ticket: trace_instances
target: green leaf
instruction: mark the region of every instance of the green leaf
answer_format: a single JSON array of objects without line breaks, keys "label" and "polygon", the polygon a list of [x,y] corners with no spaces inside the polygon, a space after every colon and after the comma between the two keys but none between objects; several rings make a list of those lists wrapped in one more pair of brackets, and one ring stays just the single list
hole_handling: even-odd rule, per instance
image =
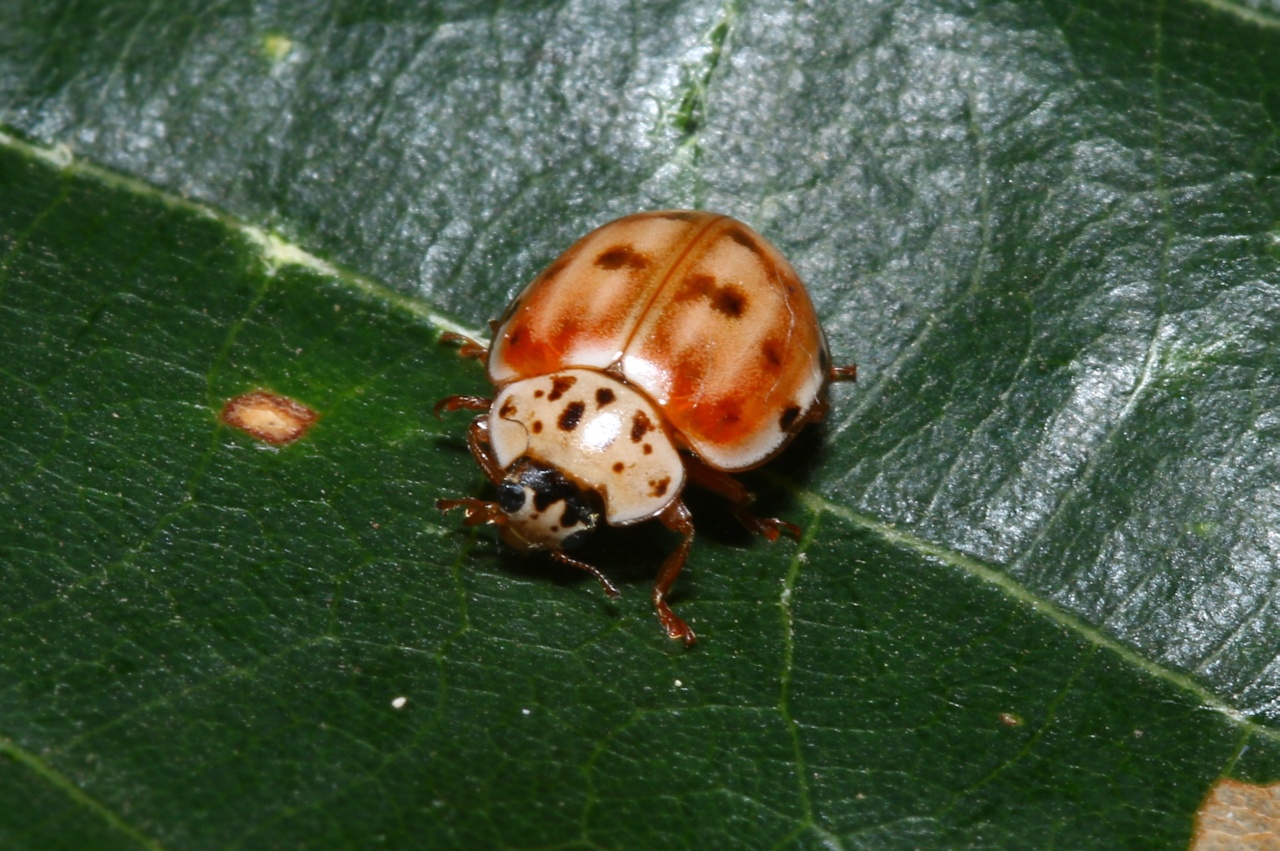
[{"label": "green leaf", "polygon": [[[1280,20],[1269,5],[1158,3],[641,4],[464,3],[19,3],[0,12],[0,282],[0,846],[37,848],[394,847],[1158,847],[1186,845],[1198,805],[1221,776],[1268,783],[1280,776],[1276,415],[1280,300]],[[834,387],[830,422],[750,482],[763,506],[805,527],[801,543],[752,541],[714,500],[691,494],[700,537],[672,602],[703,638],[689,653],[662,637],[646,595],[670,537],[650,529],[609,530],[590,553],[624,591],[611,602],[588,577],[504,550],[491,532],[436,513],[435,498],[482,493],[483,478],[464,447],[465,416],[431,417],[431,404],[449,393],[487,393],[480,368],[437,343],[441,328],[481,328],[522,284],[591,226],[639,208],[714,207],[746,220],[786,251],[808,282],[839,360],[860,363],[859,384]],[[297,443],[273,448],[219,422],[227,399],[262,387],[310,406],[320,419]]]}]

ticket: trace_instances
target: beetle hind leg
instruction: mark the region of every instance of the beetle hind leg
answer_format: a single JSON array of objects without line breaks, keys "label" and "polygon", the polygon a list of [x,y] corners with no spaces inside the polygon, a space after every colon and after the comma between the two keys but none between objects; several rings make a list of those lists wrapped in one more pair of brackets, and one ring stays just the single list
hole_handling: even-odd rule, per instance
[{"label": "beetle hind leg", "polygon": [[802,533],[800,526],[777,518],[760,517],[747,510],[756,497],[740,482],[728,474],[707,466],[696,459],[689,459],[686,468],[692,481],[700,486],[717,494],[729,501],[731,511],[735,517],[748,531],[762,536],[771,542],[776,542],[783,532],[799,540]]}]

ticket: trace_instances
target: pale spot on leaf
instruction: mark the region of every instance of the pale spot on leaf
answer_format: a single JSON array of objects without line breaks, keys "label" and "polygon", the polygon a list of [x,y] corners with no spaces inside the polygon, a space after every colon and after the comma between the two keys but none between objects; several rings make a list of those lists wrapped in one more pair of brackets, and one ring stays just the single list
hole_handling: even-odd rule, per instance
[{"label": "pale spot on leaf", "polygon": [[303,436],[318,418],[318,414],[308,407],[290,398],[259,390],[233,397],[223,407],[220,417],[224,423],[245,432],[258,439],[274,445],[284,445],[295,441]]}]

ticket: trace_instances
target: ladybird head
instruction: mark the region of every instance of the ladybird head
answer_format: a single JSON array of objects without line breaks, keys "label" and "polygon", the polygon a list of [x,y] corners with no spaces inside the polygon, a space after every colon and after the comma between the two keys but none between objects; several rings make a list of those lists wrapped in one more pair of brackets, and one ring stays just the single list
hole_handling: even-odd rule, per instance
[{"label": "ladybird head", "polygon": [[508,520],[500,526],[502,538],[512,547],[521,550],[569,549],[578,546],[598,524],[602,511],[602,500],[594,491],[580,487],[552,466],[523,455],[511,465],[497,488],[497,504]]}]

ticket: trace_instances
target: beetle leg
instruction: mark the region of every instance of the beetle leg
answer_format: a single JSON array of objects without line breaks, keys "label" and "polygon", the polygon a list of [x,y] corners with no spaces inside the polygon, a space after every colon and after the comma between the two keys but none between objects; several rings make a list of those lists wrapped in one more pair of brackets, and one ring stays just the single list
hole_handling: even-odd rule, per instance
[{"label": "beetle leg", "polygon": [[829,372],[828,379],[833,382],[838,381],[856,381],[857,377],[857,364],[852,364],[847,366],[832,366]]},{"label": "beetle leg", "polygon": [[467,432],[467,440],[471,453],[490,481],[496,485],[503,481],[505,472],[492,453],[487,418],[481,417],[473,421]]},{"label": "beetle leg", "polygon": [[438,418],[445,412],[452,412],[460,410],[469,410],[488,411],[493,401],[484,397],[464,395],[453,395],[440,400],[433,407],[434,414]]},{"label": "beetle leg", "polygon": [[696,484],[729,500],[731,511],[741,524],[752,533],[759,534],[771,542],[776,541],[783,530],[799,541],[802,530],[794,524],[775,518],[761,518],[746,510],[755,501],[755,496],[739,481],[726,473],[712,468],[695,458],[686,458],[686,468],[690,477]]},{"label": "beetle leg", "polygon": [[603,574],[599,569],[594,566],[568,556],[563,550],[551,550],[551,557],[560,563],[586,571],[595,576],[602,586],[604,591],[609,598],[618,598],[621,594],[617,589]]},{"label": "beetle leg", "polygon": [[488,355],[488,347],[469,337],[452,331],[447,331],[441,334],[440,343],[461,343],[458,353],[460,357],[482,360],[486,359]]},{"label": "beetle leg", "polygon": [[489,523],[504,525],[507,521],[506,515],[496,503],[473,498],[461,498],[457,499],[441,499],[436,501],[436,507],[443,512],[459,507],[464,509],[464,518],[463,525],[469,527]]},{"label": "beetle leg", "polygon": [[684,536],[680,544],[664,561],[653,589],[653,601],[661,622],[671,638],[683,640],[686,646],[692,646],[696,641],[696,636],[690,627],[673,612],[666,601],[666,596],[685,563],[693,541],[694,529],[690,512],[681,500],[677,499],[659,514],[658,518],[667,528]]}]

